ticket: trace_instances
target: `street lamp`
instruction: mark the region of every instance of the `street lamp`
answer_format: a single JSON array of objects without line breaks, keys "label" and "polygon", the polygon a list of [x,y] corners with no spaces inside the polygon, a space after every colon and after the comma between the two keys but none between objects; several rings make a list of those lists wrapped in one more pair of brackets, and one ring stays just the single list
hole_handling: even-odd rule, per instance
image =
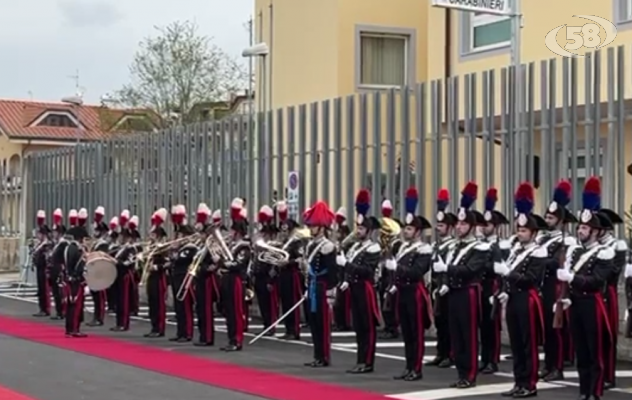
[{"label": "street lamp", "polygon": [[[258,102],[258,107],[263,116],[263,126],[259,127],[259,132],[261,132],[259,144],[263,147],[263,151],[264,159],[259,169],[259,178],[258,187],[260,188],[259,192],[262,196],[259,202],[263,199],[269,199],[269,185],[262,185],[262,182],[266,180],[269,175],[268,170],[268,161],[270,158],[268,142],[268,125],[265,120],[267,114],[266,95],[266,69],[267,57],[270,52],[269,46],[264,42],[260,42],[247,48],[242,51],[242,57],[251,59],[258,58],[261,60],[260,69],[260,78],[257,83],[260,88],[256,91],[256,95]],[[250,83],[252,86],[252,77]],[[252,94],[251,88],[249,93]],[[252,119],[252,110],[251,117]]]}]

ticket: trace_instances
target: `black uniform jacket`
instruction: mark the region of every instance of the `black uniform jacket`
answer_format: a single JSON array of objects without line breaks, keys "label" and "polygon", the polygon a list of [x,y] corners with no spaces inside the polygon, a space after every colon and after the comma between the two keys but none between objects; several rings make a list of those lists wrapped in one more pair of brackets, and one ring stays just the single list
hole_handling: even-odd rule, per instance
[{"label": "black uniform jacket", "polygon": [[432,265],[432,258],[433,248],[429,244],[419,241],[417,242],[411,242],[402,244],[396,256],[397,267],[394,275],[395,284],[399,287],[404,287],[417,284],[422,283],[426,274],[430,269]]},{"label": "black uniform jacket", "polygon": [[540,283],[543,272],[548,260],[548,250],[533,243],[525,247],[521,246],[516,247],[512,256],[508,261],[509,273],[504,277],[505,281],[505,292],[509,294],[520,293],[539,288]]},{"label": "black uniform jacket", "polygon": [[569,248],[567,252],[567,262],[571,270],[574,274],[574,278],[570,283],[570,293],[571,297],[578,297],[591,296],[596,293],[603,292],[612,269],[612,265],[615,257],[615,252],[612,248],[595,243],[589,247],[577,246]]},{"label": "black uniform jacket", "polygon": [[186,275],[190,266],[193,261],[195,256],[199,249],[195,244],[191,243],[187,243],[179,248],[178,251],[173,253],[172,266],[172,271],[171,269],[172,276],[177,276]]},{"label": "black uniform jacket", "polygon": [[66,275],[69,280],[74,281],[83,281],[83,277],[85,268],[85,263],[83,257],[84,251],[80,243],[75,241],[71,241],[65,246],[64,255],[64,262],[66,269]]},{"label": "black uniform jacket", "polygon": [[[435,254],[433,253],[434,256],[438,256],[442,260],[447,260],[448,254],[456,242],[456,239],[451,237],[441,238],[438,242],[433,242],[433,247]],[[445,278],[447,277],[447,273],[443,272],[439,272],[431,271],[431,286],[433,289],[437,289],[441,287],[445,282]]]},{"label": "black uniform jacket", "polygon": [[52,247],[52,242],[46,238],[43,242],[38,243],[33,252],[32,259],[33,265],[38,268],[46,268],[48,263],[48,254]]},{"label": "black uniform jacket", "polygon": [[356,283],[368,280],[374,281],[377,268],[381,258],[381,248],[379,244],[370,240],[361,242],[357,242],[351,247],[347,253],[347,263],[344,267],[345,273],[345,280],[350,283]]},{"label": "black uniform jacket", "polygon": [[609,237],[603,244],[613,249],[615,254],[613,259],[612,266],[612,270],[611,270],[607,280],[608,285],[617,287],[621,274],[625,268],[627,263],[628,247],[626,242],[622,240],[618,240],[613,237]]},{"label": "black uniform jacket", "polygon": [[479,241],[475,239],[468,239],[470,240],[457,241],[448,254],[447,260],[448,268],[447,272],[448,280],[448,288],[453,289],[464,288],[479,282],[482,271],[489,257],[490,244]]},{"label": "black uniform jacket", "polygon": [[548,257],[543,272],[541,288],[543,299],[547,305],[556,300],[558,296],[558,286],[559,282],[557,278],[557,271],[565,261],[566,256],[566,252],[568,248],[577,246],[577,240],[571,236],[564,235],[559,231],[546,235],[541,242],[540,246],[547,251]]},{"label": "black uniform jacket", "polygon": [[115,255],[117,271],[119,276],[121,276],[130,271],[135,262],[134,260],[134,256],[136,253],[136,249],[135,245],[131,244],[125,244],[120,247]]},{"label": "black uniform jacket", "polygon": [[323,237],[311,241],[306,248],[305,254],[309,267],[309,280],[316,279],[317,282],[322,282],[326,283],[328,289],[333,289],[337,283],[338,270],[336,262],[336,247],[332,241],[327,238]]},{"label": "black uniform jacket", "polygon": [[232,261],[222,259],[220,262],[220,267],[226,270],[231,275],[235,275],[245,279],[247,278],[248,268],[251,260],[252,252],[250,242],[246,240],[240,240],[233,244],[230,249],[232,256]]}]

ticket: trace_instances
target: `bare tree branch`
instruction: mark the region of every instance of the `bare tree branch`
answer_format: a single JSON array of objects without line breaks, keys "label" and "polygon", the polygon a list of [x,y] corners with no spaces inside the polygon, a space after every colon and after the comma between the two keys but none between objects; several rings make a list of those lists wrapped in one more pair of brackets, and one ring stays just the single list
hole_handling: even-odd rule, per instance
[{"label": "bare tree branch", "polygon": [[173,23],[165,27],[157,27],[158,35],[146,38],[139,44],[139,48],[130,67],[131,82],[123,87],[116,93],[116,97],[121,104],[134,107],[145,107],[153,110],[166,122],[173,113],[178,113],[184,123],[192,119],[191,111],[195,105],[204,102],[226,100],[229,94],[245,88],[248,82],[248,74],[240,64],[221,49],[212,43],[213,39],[199,34],[197,25],[189,21]]}]

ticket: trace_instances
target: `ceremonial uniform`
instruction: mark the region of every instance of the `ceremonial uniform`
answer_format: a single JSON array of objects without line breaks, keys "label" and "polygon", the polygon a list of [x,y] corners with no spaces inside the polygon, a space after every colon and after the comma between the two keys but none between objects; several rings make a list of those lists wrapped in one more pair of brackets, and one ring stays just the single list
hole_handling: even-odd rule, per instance
[{"label": "ceremonial uniform", "polygon": [[522,242],[517,244],[507,261],[494,262],[493,271],[503,279],[499,295],[488,298],[491,305],[496,301],[505,304],[507,327],[510,341],[513,363],[514,387],[502,395],[507,397],[522,398],[537,396],[536,386],[538,379],[539,357],[538,345],[544,337],[543,314],[538,290],[548,258],[547,250],[539,246],[536,241],[537,231],[548,229],[543,218],[532,213],[534,192],[533,185],[523,182],[516,191],[517,228],[522,235],[528,235]]},{"label": "ceremonial uniform", "polygon": [[330,302],[333,302],[337,272],[335,248],[334,243],[325,236],[325,229],[331,226],[334,220],[334,214],[324,202],[319,201],[305,213],[304,218],[312,233],[313,238],[307,246],[306,251],[308,270],[308,282],[307,297],[309,308],[309,322],[313,344],[313,360],[304,365],[316,368],[329,366],[331,359],[331,311]]},{"label": "ceremonial uniform", "polygon": [[80,326],[83,321],[85,284],[84,275],[85,269],[84,250],[81,243],[85,238],[89,236],[84,227],[74,227],[69,230],[67,234],[74,239],[68,243],[64,250],[65,277],[66,285],[66,298],[67,308],[65,318],[65,331],[67,337],[85,337],[86,335],[80,332]]},{"label": "ceremonial uniform", "polygon": [[35,269],[37,282],[37,293],[39,312],[33,315],[37,317],[50,316],[50,289],[48,275],[49,254],[53,245],[49,238],[51,231],[49,227],[45,224],[46,216],[44,211],[40,210],[37,214],[37,225],[38,223],[37,233],[39,241],[33,250],[32,255],[33,268]]},{"label": "ceremonial uniform", "polygon": [[356,223],[358,227],[362,227],[366,230],[365,235],[352,246],[346,255],[338,255],[337,260],[337,265],[345,270],[345,278],[338,290],[351,290],[351,310],[353,321],[353,326],[356,336],[357,349],[356,353],[357,357],[356,366],[346,372],[353,373],[367,373],[373,371],[375,358],[377,334],[377,327],[380,313],[375,292],[375,276],[381,256],[381,249],[379,244],[370,239],[371,231],[379,230],[380,224],[377,218],[365,216],[369,208],[370,194],[365,190],[361,190],[356,199],[356,208],[357,214]]},{"label": "ceremonial uniform", "polygon": [[[334,318],[334,329],[337,331],[349,331],[352,329],[351,308],[351,292],[349,291],[336,290],[336,296],[333,308]],[[337,226],[336,233],[338,243],[341,243],[351,232],[346,222],[346,210],[342,206],[336,213],[335,217]],[[340,269],[337,281],[340,285],[344,280],[344,270]],[[350,245],[339,249],[342,253],[346,253],[349,251]]]},{"label": "ceremonial uniform", "polygon": [[[137,222],[132,223],[132,219],[127,216],[130,213],[125,209],[119,218],[122,229],[120,235],[123,242],[114,257],[116,260],[117,276],[115,284],[118,286],[117,293],[118,297],[116,301],[116,325],[109,330],[116,331],[125,331],[129,330],[134,301],[134,276],[133,278],[136,254],[139,250],[133,242],[140,236],[136,230]],[[128,221],[130,226],[126,228]]]},{"label": "ceremonial uniform", "polygon": [[[379,288],[380,308],[382,315],[384,325],[384,329],[380,337],[384,339],[396,339],[399,335],[399,326],[400,324],[397,311],[393,306],[396,302],[394,295],[389,293],[388,289],[394,286],[394,271],[384,268],[385,258],[380,264],[380,274],[378,284]],[[384,199],[381,205],[382,220],[388,219],[392,219],[393,207],[390,200]],[[389,256],[397,252],[399,244],[390,249],[383,249],[384,254]],[[381,244],[386,247],[386,243]]]},{"label": "ceremonial uniform", "polygon": [[440,260],[434,262],[433,267],[434,272],[447,272],[447,284],[438,290],[447,294],[448,298],[448,315],[454,360],[458,375],[458,380],[451,386],[465,389],[475,385],[478,369],[478,322],[480,318],[480,276],[489,256],[490,245],[486,243],[481,243],[473,236],[475,226],[485,224],[484,216],[479,212],[469,209],[476,199],[477,185],[473,183],[469,183],[462,192],[461,206],[457,215],[459,221],[469,226],[468,233],[460,238],[448,254],[446,261]]},{"label": "ceremonial uniform", "polygon": [[55,315],[50,318],[58,320],[64,319],[65,314],[66,304],[64,273],[64,250],[68,243],[63,237],[66,232],[66,228],[63,224],[63,212],[58,207],[53,214],[53,228],[52,226],[54,244],[50,256],[50,262],[48,278],[51,289],[55,311]]},{"label": "ceremonial uniform", "polygon": [[601,244],[610,248],[614,251],[614,256],[612,264],[612,268],[608,276],[604,296],[609,325],[611,329],[612,337],[604,343],[604,352],[605,358],[604,363],[605,387],[609,389],[615,386],[616,382],[615,378],[617,358],[617,350],[619,326],[619,319],[620,315],[618,297],[618,285],[620,277],[626,266],[629,250],[625,241],[616,239],[611,233],[614,229],[614,224],[622,224],[623,220],[614,211],[601,208],[598,213],[599,220],[604,232],[600,240]]},{"label": "ceremonial uniform", "polygon": [[[484,216],[487,226],[483,229],[486,234],[480,239],[490,245],[490,255],[482,271],[481,280],[482,299],[487,299],[495,295],[499,289],[500,285],[499,277],[494,272],[493,266],[495,262],[503,261],[503,249],[497,234],[498,226],[510,224],[505,215],[495,209],[497,201],[497,192],[496,188],[490,188],[487,192],[485,199],[485,211]],[[486,374],[497,373],[500,360],[501,340],[501,309],[493,304],[483,300],[481,309],[482,313],[480,323],[481,357],[479,372]]]},{"label": "ceremonial uniform", "polygon": [[[177,327],[176,336],[169,339],[170,341],[185,342],[191,341],[193,336],[194,322],[194,297],[191,288],[184,293],[182,298],[178,299],[178,293],[188,273],[189,268],[195,257],[199,249],[194,243],[187,243],[180,246],[173,251],[171,255],[170,266],[170,272],[172,293],[174,300],[174,307]],[[194,228],[189,225],[177,225],[177,234],[183,236],[190,236],[195,232]]]},{"label": "ceremonial uniform", "polygon": [[[287,313],[293,306],[301,300],[305,291],[304,279],[301,269],[300,263],[304,253],[304,241],[294,239],[293,243],[285,243],[284,247],[289,256],[287,264],[279,269],[278,285],[282,310],[283,314]],[[300,307],[296,307],[284,320],[285,332],[283,339],[290,340],[300,340],[301,327],[301,311]],[[292,219],[288,219],[287,210],[287,205],[283,202],[278,202],[276,207],[280,231],[285,233],[292,237],[292,232],[298,228],[298,223]]]},{"label": "ceremonial uniform", "polygon": [[228,344],[221,349],[225,351],[238,351],[242,349],[247,316],[244,308],[245,302],[245,285],[247,281],[248,266],[251,260],[251,252],[250,241],[244,240],[248,227],[246,219],[242,217],[243,202],[239,205],[234,199],[231,207],[232,231],[235,239],[230,248],[231,259],[218,259],[219,269],[223,271],[220,287],[227,327]]},{"label": "ceremonial uniform", "polygon": [[585,183],[583,198],[583,210],[580,215],[580,222],[578,228],[578,236],[582,242],[582,246],[571,247],[567,251],[565,266],[557,271],[558,280],[569,284],[569,297],[564,303],[569,304],[571,331],[575,343],[577,368],[579,376],[579,391],[583,399],[598,399],[603,395],[604,383],[604,342],[611,339],[612,332],[609,323],[603,295],[603,291],[613,267],[615,251],[611,248],[598,243],[596,232],[602,229],[598,214],[600,199],[600,181],[592,176]]},{"label": "ceremonial uniform", "polygon": [[[94,236],[97,240],[91,250],[91,251],[109,254],[110,242],[108,234],[109,229],[107,225],[102,221],[105,214],[104,208],[100,206],[94,211]],[[107,295],[105,290],[96,291],[90,290],[94,305],[93,320],[86,325],[91,326],[102,326],[106,316]]]},{"label": "ceremonial uniform", "polygon": [[425,331],[430,328],[433,318],[433,312],[429,294],[425,284],[424,277],[431,270],[433,248],[428,244],[421,241],[421,235],[423,230],[431,228],[429,221],[423,217],[414,215],[418,201],[418,195],[416,189],[409,189],[406,198],[407,214],[405,220],[405,226],[414,228],[415,236],[406,240],[400,247],[394,258],[386,260],[387,270],[393,271],[394,279],[394,286],[389,288],[389,292],[396,298],[394,308],[399,315],[404,345],[406,364],[404,371],[393,378],[408,381],[414,381],[422,378],[422,367],[425,350]]},{"label": "ceremonial uniform", "polygon": [[[265,261],[265,259],[257,258],[252,261],[252,277],[254,281],[254,290],[263,324],[265,329],[269,327],[278,319],[279,305],[278,280],[277,266]],[[273,237],[278,233],[277,228],[274,224],[274,212],[271,207],[265,205],[259,210],[258,220],[260,227],[259,233],[265,237],[259,240],[263,242],[271,242]],[[269,329],[268,335],[274,335],[276,329]]]},{"label": "ceremonial uniform", "polygon": [[[163,248],[155,253],[150,255],[152,257],[144,262],[150,263],[148,274],[146,278],[146,284],[147,298],[151,328],[150,332],[144,335],[146,337],[164,337],[166,326],[166,301],[168,286],[167,266],[168,258],[167,250]],[[166,221],[167,215],[167,210],[162,207],[153,213],[151,220],[152,227],[150,233],[154,242],[160,242],[166,238],[167,234],[162,225]]]},{"label": "ceremonial uniform", "polygon": [[[431,273],[431,290],[433,302],[433,308],[434,322],[437,334],[436,357],[425,364],[429,366],[436,366],[440,368],[449,368],[452,364],[453,355],[451,350],[452,346],[450,332],[448,315],[448,297],[446,291],[440,292],[441,288],[447,287],[447,274],[444,272],[437,272],[433,270]],[[433,260],[446,260],[448,254],[456,242],[454,238],[449,235],[450,231],[457,222],[457,217],[452,213],[446,211],[449,204],[450,196],[449,192],[445,189],[441,189],[438,193],[437,198],[437,208],[436,223],[437,239],[433,244]]]}]

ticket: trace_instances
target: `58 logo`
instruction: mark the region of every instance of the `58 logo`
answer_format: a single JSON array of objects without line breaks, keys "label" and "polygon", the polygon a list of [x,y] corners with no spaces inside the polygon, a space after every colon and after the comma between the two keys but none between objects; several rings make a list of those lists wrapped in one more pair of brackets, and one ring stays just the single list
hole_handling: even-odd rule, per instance
[{"label": "58 logo", "polygon": [[[558,55],[565,57],[583,57],[583,54],[574,53],[583,47],[587,48],[590,52],[606,46],[613,42],[617,35],[617,28],[611,21],[597,16],[589,15],[574,15],[573,17],[581,18],[592,21],[594,23],[587,23],[582,26],[568,26],[565,24],[559,26],[548,32],[545,38],[545,44],[549,50]],[[566,27],[566,40],[568,41],[562,49],[557,40],[558,32]],[[606,31],[606,37],[602,40],[600,33],[600,26]]]}]

